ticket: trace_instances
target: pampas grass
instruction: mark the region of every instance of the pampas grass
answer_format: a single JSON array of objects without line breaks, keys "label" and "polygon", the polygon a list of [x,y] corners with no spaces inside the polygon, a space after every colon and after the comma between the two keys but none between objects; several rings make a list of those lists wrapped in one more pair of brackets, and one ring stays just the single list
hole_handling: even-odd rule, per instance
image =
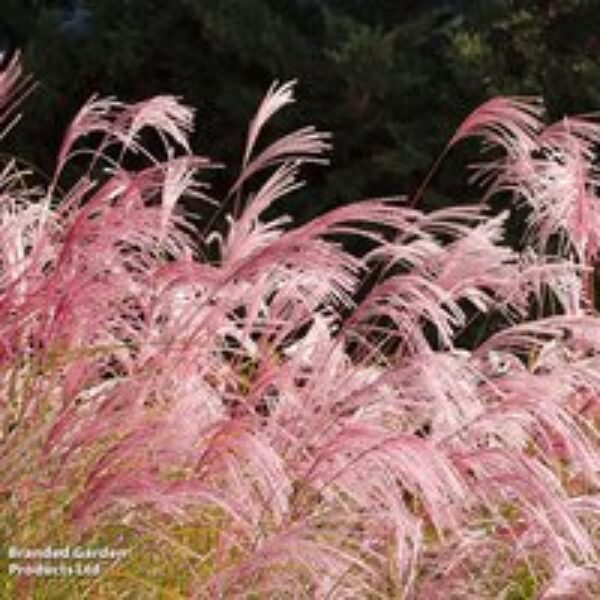
[{"label": "pampas grass", "polygon": [[[223,200],[212,199],[203,178],[213,161],[193,155],[187,141],[193,122],[193,111],[168,95],[130,106],[111,99],[91,99],[75,118],[58,153],[56,171],[46,189],[31,189],[14,162],[2,170],[0,202],[0,524],[6,546],[114,545],[131,549],[127,559],[107,565],[99,578],[50,580],[2,575],[3,592],[16,597],[378,598],[586,598],[598,592],[600,330],[588,277],[597,253],[598,174],[594,152],[600,133],[596,122],[580,118],[545,127],[539,103],[525,99],[495,99],[473,113],[458,130],[447,150],[468,136],[480,136],[497,151],[476,166],[476,177],[485,187],[482,203],[425,213],[399,199],[371,199],[340,207],[298,227],[285,212],[285,197],[300,187],[303,164],[324,162],[329,137],[308,127],[265,144],[264,124],[294,100],[292,83],[271,87],[250,125],[240,174]],[[505,245],[505,227],[511,205],[530,206],[524,252]],[[499,318],[503,327],[467,348],[457,342],[476,316]],[[3,107],[14,94],[18,62],[0,79]],[[183,201],[213,215],[210,230],[199,230]],[[64,190],[64,173],[74,161],[87,167],[77,182]],[[487,199],[505,198],[507,212],[492,215]],[[161,142],[153,154],[142,140],[152,130]],[[363,240],[363,253],[347,251],[348,240]],[[277,203],[280,217],[267,219],[264,214]]]}]

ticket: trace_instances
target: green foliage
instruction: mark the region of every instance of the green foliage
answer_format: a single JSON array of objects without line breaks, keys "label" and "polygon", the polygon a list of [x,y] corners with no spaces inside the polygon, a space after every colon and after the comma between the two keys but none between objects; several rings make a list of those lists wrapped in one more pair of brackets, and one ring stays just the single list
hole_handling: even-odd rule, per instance
[{"label": "green foliage", "polygon": [[[552,119],[567,113],[587,112],[600,104],[599,39],[594,28],[595,1],[583,0],[540,2],[509,0],[466,2],[325,1],[239,0],[176,0],[166,3],[155,0],[87,0],[79,2],[42,1],[5,3],[0,33],[24,50],[27,67],[40,82],[44,92],[33,95],[26,108],[32,125],[19,128],[12,143],[18,153],[49,172],[66,120],[92,93],[114,94],[127,100],[140,99],[161,91],[177,94],[199,110],[195,148],[203,154],[208,139],[218,140],[213,155],[235,168],[246,117],[271,81],[299,78],[303,104],[296,121],[331,129],[335,138],[332,173],[313,176],[313,198],[301,193],[294,215],[305,219],[352,198],[414,191],[443,148],[444,143],[468,109],[494,95],[544,95]],[[450,164],[433,182],[425,206],[444,205],[446,196],[469,196],[464,180]],[[213,181],[219,191],[225,188],[226,173]],[[81,10],[69,13],[68,4]]]},{"label": "green foliage", "polygon": [[566,112],[588,111],[597,106],[600,99],[598,88],[600,73],[597,59],[600,48],[594,24],[597,4],[588,0],[574,0],[566,2],[540,2],[506,1],[468,3],[471,8],[464,13],[462,24],[451,34],[452,67],[457,77],[467,80],[474,91],[478,90],[482,97],[500,94],[542,94],[549,108],[551,119],[561,118]]},{"label": "green foliage", "polygon": [[505,591],[505,595],[504,596],[506,600],[531,600],[536,597],[538,591],[538,584],[536,579],[529,568],[525,565],[520,565],[515,571],[513,580]]}]

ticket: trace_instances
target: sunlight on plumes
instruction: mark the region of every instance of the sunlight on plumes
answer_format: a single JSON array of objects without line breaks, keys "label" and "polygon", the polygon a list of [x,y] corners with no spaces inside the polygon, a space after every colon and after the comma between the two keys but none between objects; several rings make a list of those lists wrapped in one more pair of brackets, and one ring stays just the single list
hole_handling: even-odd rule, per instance
[{"label": "sunlight on plumes", "polygon": [[[398,598],[499,597],[523,580],[536,598],[598,593],[600,446],[600,325],[583,282],[596,257],[597,243],[592,224],[598,186],[593,151],[599,132],[594,122],[580,118],[544,129],[540,103],[524,99],[492,99],[466,119],[447,148],[472,135],[504,150],[506,156],[478,166],[486,198],[506,190],[531,208],[526,250],[507,247],[504,240],[513,205],[497,215],[485,203],[446,208],[427,214],[397,198],[364,200],[333,209],[299,226],[291,215],[266,216],[301,186],[304,165],[324,162],[329,136],[306,126],[263,146],[262,128],[278,111],[294,102],[294,82],[271,86],[248,130],[241,172],[222,199],[210,198],[204,172],[215,164],[190,152],[193,111],[168,95],[129,106],[111,98],[86,102],[67,130],[48,189],[31,189],[15,163],[5,167],[0,176],[0,529],[14,547],[128,541],[132,556],[92,583],[74,579],[64,582],[65,595],[103,597],[156,594],[194,597]],[[49,597],[53,581],[3,575],[1,589]],[[63,171],[74,156],[88,160],[83,179],[62,193]],[[5,106],[21,70],[15,61],[0,78],[0,106]],[[143,129],[158,134],[164,155],[144,147]],[[201,231],[185,200],[204,210],[211,226]],[[135,169],[124,159],[130,151],[138,155]],[[347,239],[366,250],[350,252]]]}]

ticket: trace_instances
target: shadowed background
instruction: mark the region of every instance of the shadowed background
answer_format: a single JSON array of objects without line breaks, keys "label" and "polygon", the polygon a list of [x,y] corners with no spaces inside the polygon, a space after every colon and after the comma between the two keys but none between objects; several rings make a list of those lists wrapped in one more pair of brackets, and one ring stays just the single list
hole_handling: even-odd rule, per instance
[{"label": "shadowed background", "polygon": [[[598,0],[490,0],[480,1],[314,0],[76,0],[3,0],[0,7],[0,43],[7,55],[20,47],[26,68],[40,84],[22,107],[28,116],[4,142],[4,147],[50,173],[64,129],[82,103],[95,93],[132,101],[161,93],[175,93],[198,110],[194,150],[223,162],[236,173],[248,120],[272,80],[298,79],[300,103],[279,122],[282,132],[292,125],[308,122],[333,133],[332,168],[311,171],[309,190],[296,195],[290,212],[302,221],[328,208],[365,197],[414,192],[462,119],[478,104],[495,95],[544,95],[550,119],[600,108],[600,39],[597,34]],[[458,167],[469,160],[469,147],[452,154],[430,184],[425,209],[474,197]],[[226,185],[226,171],[214,176],[216,193]]]}]

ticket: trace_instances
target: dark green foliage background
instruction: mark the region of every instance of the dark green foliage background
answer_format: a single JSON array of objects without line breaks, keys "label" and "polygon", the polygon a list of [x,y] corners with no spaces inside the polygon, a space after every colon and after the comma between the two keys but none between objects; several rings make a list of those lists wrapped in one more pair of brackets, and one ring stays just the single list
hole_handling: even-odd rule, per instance
[{"label": "dark green foliage background", "polygon": [[[245,128],[259,100],[273,80],[299,79],[299,104],[272,130],[273,136],[293,125],[311,123],[334,134],[333,168],[311,173],[311,185],[292,209],[298,218],[307,218],[331,206],[365,197],[414,192],[462,118],[482,101],[497,94],[544,95],[551,118],[600,108],[600,0],[485,0],[481,1],[317,0],[95,0],[71,1],[1,0],[0,35],[6,49],[21,47],[27,69],[40,84],[23,108],[27,116],[3,145],[50,173],[63,130],[80,105],[94,92],[130,101],[161,93],[174,93],[198,109],[194,149],[228,164],[231,175],[238,168]],[[456,167],[469,159],[469,147],[452,155],[435,178],[425,201],[428,207],[469,199],[471,192]],[[213,181],[218,191],[226,178]]]}]

